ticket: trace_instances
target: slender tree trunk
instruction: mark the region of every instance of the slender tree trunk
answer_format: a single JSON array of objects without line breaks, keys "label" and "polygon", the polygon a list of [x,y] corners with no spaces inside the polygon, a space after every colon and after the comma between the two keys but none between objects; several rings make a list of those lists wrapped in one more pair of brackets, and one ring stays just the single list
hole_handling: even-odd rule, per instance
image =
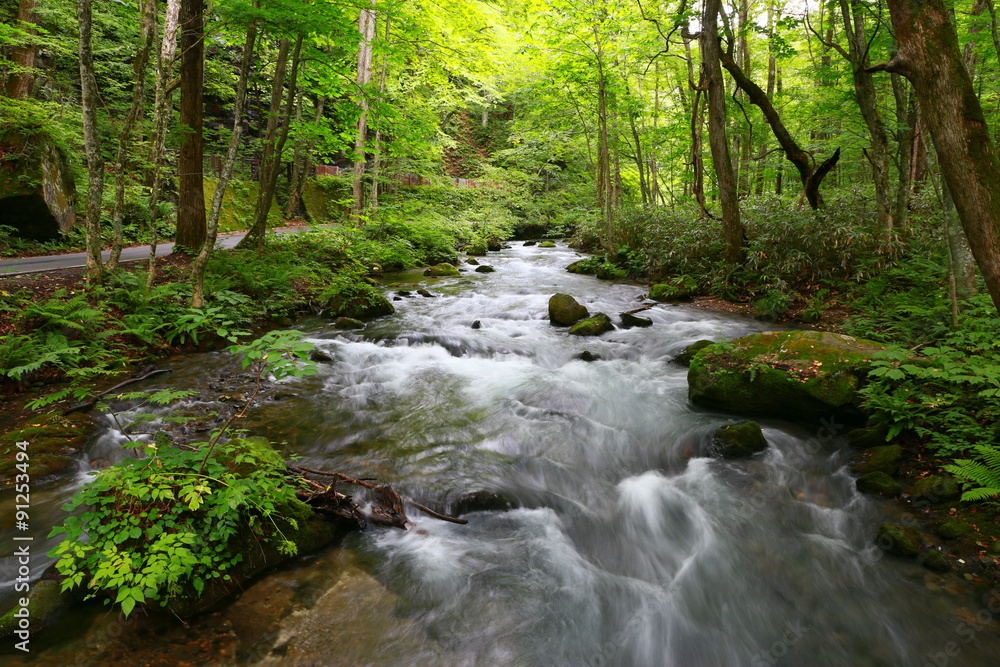
[{"label": "slender tree trunk", "polygon": [[[165,140],[167,123],[170,112],[170,100],[173,89],[170,84],[176,52],[180,0],[168,0],[164,18],[160,49],[157,54],[156,75],[156,83],[150,161],[152,168],[149,204],[150,216],[150,250],[147,261],[147,273],[146,288],[151,289],[155,280],[155,260],[158,242],[157,226],[159,219],[159,202],[164,178]],[[159,16],[154,13],[154,20]]]},{"label": "slender tree trunk", "polygon": [[[373,211],[378,210],[378,200],[380,192],[380,180],[382,176],[382,130],[379,126],[376,130],[374,145],[374,155],[370,206]],[[389,60],[387,54],[382,58],[379,83],[379,95],[383,97],[385,93]],[[390,32],[392,21],[392,16],[387,14],[385,24],[384,43],[388,46],[390,42]],[[483,113],[483,129],[488,126],[488,106],[484,106]]]},{"label": "slender tree trunk", "polygon": [[[292,159],[292,172],[289,181],[288,199],[284,213],[285,219],[291,219],[297,216],[300,210],[302,197],[302,189],[306,177],[305,172],[306,150],[305,142],[300,140],[295,143]],[[304,102],[304,93],[300,87],[296,100],[295,109],[296,124],[301,126],[302,120],[302,106]]]},{"label": "slender tree trunk", "polygon": [[895,32],[898,50],[892,61],[873,67],[870,71],[886,71],[899,73],[910,80],[920,101],[925,121],[932,135],[942,173],[947,182],[971,249],[996,307],[1000,310],[1000,163],[983,112],[964,64],[955,29],[943,0],[887,0]]},{"label": "slender tree trunk", "polygon": [[225,160],[213,198],[207,225],[207,237],[191,267],[192,300],[190,305],[194,308],[204,308],[204,276],[208,261],[217,239],[218,225],[223,199],[230,180],[239,149],[243,130],[243,113],[246,99],[249,76],[254,54],[257,30],[257,25],[255,20],[248,27],[242,56],[234,106],[234,122]]},{"label": "slender tree trunk", "polygon": [[145,85],[149,58],[156,32],[156,0],[141,0],[141,17],[143,36],[133,66],[135,78],[130,109],[120,131],[115,166],[115,197],[112,215],[113,239],[110,256],[105,266],[105,270],[113,270],[117,267],[123,244],[123,224],[127,164],[133,129],[142,114],[145,101]]},{"label": "slender tree trunk", "polygon": [[180,113],[181,136],[178,165],[178,191],[177,228],[175,252],[192,252],[203,244],[207,235],[203,178],[203,92],[204,70],[204,0],[182,0],[180,8],[181,40],[181,59],[180,86],[181,90]]},{"label": "slender tree trunk", "polygon": [[353,198],[352,217],[356,224],[362,223],[362,216],[364,209],[364,177],[367,160],[366,156],[367,142],[367,127],[369,104],[367,88],[371,82],[372,54],[376,25],[376,15],[375,10],[376,0],[372,0],[371,7],[362,9],[359,18],[359,28],[361,39],[358,53],[356,82],[358,90],[360,114],[356,127],[355,152],[353,171],[353,183],[352,194]]},{"label": "slender tree trunk", "polygon": [[912,143],[915,129],[914,125],[916,121],[915,100],[908,90],[909,86],[901,76],[892,73],[891,78],[895,104],[897,153],[896,157],[897,183],[893,217],[897,230],[902,231],[906,227],[910,189],[912,150]]},{"label": "slender tree trunk", "polygon": [[[14,70],[6,80],[5,95],[12,99],[18,100],[30,97],[35,78],[35,74],[33,70],[37,53],[37,46],[33,44],[23,44],[13,48],[10,57],[10,66]],[[31,36],[37,35],[36,27],[37,17],[36,12],[37,0],[20,0],[18,7],[17,24]]]},{"label": "slender tree trunk", "polygon": [[104,184],[104,162],[101,154],[97,126],[97,107],[99,103],[99,95],[95,76],[92,45],[92,0],[77,0],[77,13],[79,28],[79,67],[81,83],[81,103],[84,139],[88,177],[88,196],[86,210],[86,241],[87,251],[86,270],[87,282],[91,285],[101,284],[103,278],[101,256],[101,240],[100,236],[102,199]]},{"label": "slender tree trunk", "polygon": [[721,50],[718,35],[718,16],[721,6],[721,0],[705,0],[700,43],[704,76],[708,91],[709,131],[709,141],[717,177],[725,244],[725,259],[728,264],[734,265],[742,262],[744,258],[744,230],[740,217],[736,179],[733,170],[726,133],[726,115],[725,92],[720,66]]}]

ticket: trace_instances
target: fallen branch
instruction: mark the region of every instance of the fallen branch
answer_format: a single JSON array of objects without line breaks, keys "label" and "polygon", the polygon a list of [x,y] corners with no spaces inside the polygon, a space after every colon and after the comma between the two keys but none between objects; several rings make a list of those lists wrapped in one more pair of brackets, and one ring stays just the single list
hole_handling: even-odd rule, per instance
[{"label": "fallen branch", "polygon": [[171,372],[171,369],[164,369],[152,370],[151,367],[147,367],[137,376],[119,383],[110,388],[96,394],[93,399],[67,407],[63,412],[63,416],[76,412],[92,409],[102,397],[126,386],[136,383],[154,376],[160,374]]}]

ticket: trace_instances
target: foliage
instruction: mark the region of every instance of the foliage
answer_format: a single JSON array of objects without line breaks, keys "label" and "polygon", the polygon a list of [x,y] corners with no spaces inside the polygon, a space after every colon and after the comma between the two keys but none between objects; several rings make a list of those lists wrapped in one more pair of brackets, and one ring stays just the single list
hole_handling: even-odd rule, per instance
[{"label": "foliage", "polygon": [[1000,448],[992,444],[977,444],[973,448],[976,455],[976,459],[957,459],[953,465],[944,466],[947,471],[966,481],[968,487],[962,496],[962,501],[977,501],[1000,496]]}]

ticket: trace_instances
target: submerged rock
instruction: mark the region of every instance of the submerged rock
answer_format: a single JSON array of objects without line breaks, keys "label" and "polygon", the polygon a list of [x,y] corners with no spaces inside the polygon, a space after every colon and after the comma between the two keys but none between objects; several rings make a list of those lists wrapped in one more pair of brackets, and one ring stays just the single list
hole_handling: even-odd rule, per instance
[{"label": "submerged rock", "polygon": [[602,359],[601,356],[585,350],[574,357],[577,359],[587,362],[592,362],[597,361]]},{"label": "submerged rock", "polygon": [[481,320],[477,320],[472,323],[471,328],[475,330],[481,329],[482,325]]},{"label": "submerged rock", "polygon": [[876,542],[877,546],[882,550],[893,555],[906,558],[913,558],[918,555],[922,542],[922,538],[919,532],[915,528],[907,527],[885,521],[879,527]]},{"label": "submerged rock", "polygon": [[591,317],[575,324],[569,329],[568,333],[572,335],[583,336],[597,336],[615,329],[609,316],[603,313],[597,313]]},{"label": "submerged rock", "polygon": [[472,512],[485,511],[508,511],[519,506],[513,499],[493,491],[480,490],[464,494],[455,502],[452,508],[452,516],[461,516]]},{"label": "submerged rock", "polygon": [[475,272],[480,273],[488,273],[495,272],[495,268],[491,266],[487,265],[479,265],[475,270]]},{"label": "submerged rock", "polygon": [[365,323],[357,319],[346,317],[338,317],[334,323],[334,327],[339,330],[345,330],[362,329],[366,327]]},{"label": "submerged rock", "polygon": [[558,293],[550,297],[548,304],[548,312],[550,323],[556,326],[570,326],[589,316],[589,311],[582,305],[577,302],[572,296],[560,293]]},{"label": "submerged rock", "polygon": [[457,268],[451,264],[445,263],[441,263],[424,270],[423,275],[430,277],[442,277],[459,275],[459,272]]},{"label": "submerged rock", "polygon": [[856,480],[856,488],[863,493],[893,497],[898,496],[902,491],[901,485],[895,480],[885,473],[880,471],[874,471],[866,474]]},{"label": "submerged rock", "polygon": [[692,358],[688,375],[689,397],[696,404],[737,413],[767,415],[796,420],[830,418],[856,423],[863,418],[858,390],[866,374],[872,354],[884,348],[879,344],[842,335],[820,332],[798,331],[761,333],[705,347]]},{"label": "submerged rock", "polygon": [[675,356],[672,360],[673,362],[683,366],[689,366],[692,360],[696,354],[707,346],[715,344],[714,341],[708,340],[699,340],[685,348],[682,352]]},{"label": "submerged rock", "polygon": [[650,327],[653,323],[652,319],[635,315],[636,314],[625,312],[620,314],[622,324],[624,328],[637,327]]},{"label": "submerged rock", "polygon": [[712,445],[713,451],[724,458],[730,459],[748,457],[767,448],[767,443],[759,423],[752,421],[745,421],[739,423],[727,425],[720,428],[713,434]]}]

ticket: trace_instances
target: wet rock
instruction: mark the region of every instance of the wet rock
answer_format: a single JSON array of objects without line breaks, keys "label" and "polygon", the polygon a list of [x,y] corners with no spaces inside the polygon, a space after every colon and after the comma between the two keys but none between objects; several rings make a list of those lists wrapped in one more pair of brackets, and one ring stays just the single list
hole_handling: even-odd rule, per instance
[{"label": "wet rock", "polygon": [[746,421],[721,427],[714,433],[712,441],[712,449],[716,454],[728,459],[748,457],[767,448],[767,442],[759,424],[753,421]]},{"label": "wet rock", "polygon": [[886,444],[889,431],[888,425],[878,425],[855,428],[848,432],[849,444],[853,447],[859,449],[867,449]]},{"label": "wet rock", "polygon": [[453,265],[446,263],[441,263],[424,270],[423,275],[430,277],[442,277],[459,275],[458,269]]},{"label": "wet rock", "polygon": [[557,247],[555,243],[551,241],[544,241],[540,243],[539,242],[538,247],[543,248],[552,248]]},{"label": "wet rock", "polygon": [[876,542],[877,546],[882,550],[893,555],[906,558],[914,558],[918,555],[922,542],[922,538],[919,532],[915,528],[907,527],[885,521],[879,527]]},{"label": "wet rock", "polygon": [[932,503],[940,503],[956,501],[961,497],[961,490],[960,483],[953,476],[933,475],[917,480],[914,484],[911,496],[916,500],[922,500]]},{"label": "wet rock", "polygon": [[686,300],[691,298],[699,291],[700,287],[699,282],[688,276],[680,276],[663,283],[655,284],[650,287],[649,298],[658,301],[669,301]]},{"label": "wet rock", "polygon": [[880,471],[874,471],[866,474],[856,480],[856,488],[862,493],[892,497],[898,496],[902,491],[901,485],[895,480],[885,473]]},{"label": "wet rock", "polygon": [[615,329],[610,318],[606,313],[597,313],[591,317],[575,324],[569,329],[568,333],[572,335],[583,336],[598,336]]},{"label": "wet rock", "polygon": [[479,265],[479,261],[474,258],[470,258],[466,260],[466,264],[477,266],[475,265]]},{"label": "wet rock", "polygon": [[453,516],[461,516],[472,512],[485,511],[508,511],[519,506],[517,502],[497,492],[481,490],[462,495],[454,504],[452,510]]},{"label": "wet rock", "polygon": [[55,412],[50,414],[34,415],[10,428],[0,435],[0,487],[10,484],[18,473],[17,463],[18,442],[28,442],[28,452],[30,456],[30,474],[33,482],[41,481],[45,477],[69,474],[75,470],[75,459],[97,428],[95,420],[82,412],[72,413],[65,416]]},{"label": "wet rock", "polygon": [[692,360],[697,353],[706,347],[714,344],[714,341],[708,340],[700,340],[690,345],[672,359],[673,362],[679,365],[685,366],[689,366]]},{"label": "wet rock", "polygon": [[362,329],[366,327],[365,323],[357,319],[346,317],[338,317],[334,323],[334,327],[339,330],[347,330]]},{"label": "wet rock", "polygon": [[572,296],[560,293],[551,296],[548,305],[548,312],[550,323],[555,326],[570,326],[583,319],[588,317],[589,311],[582,305],[577,302]]},{"label": "wet rock", "polygon": [[432,293],[425,289],[419,289],[415,292],[423,297],[429,298],[433,298],[437,296],[433,294]]},{"label": "wet rock", "polygon": [[491,266],[487,265],[479,265],[475,270],[475,272],[480,273],[488,273],[495,272],[495,268]]},{"label": "wet rock", "polygon": [[536,241],[530,240],[529,241],[525,241],[522,245],[526,247],[534,246],[536,245]]},{"label": "wet rock", "polygon": [[495,239],[487,239],[487,250],[495,252],[503,249],[501,242]]},{"label": "wet rock", "polygon": [[972,529],[971,525],[967,522],[961,519],[950,519],[940,524],[935,530],[937,535],[945,539],[956,539],[969,533]]},{"label": "wet rock", "polygon": [[403,297],[398,296],[394,296],[393,299],[393,301],[400,301],[404,300]]},{"label": "wet rock", "polygon": [[879,344],[832,333],[807,331],[755,333],[726,343],[706,346],[693,357],[688,374],[689,396],[695,404],[735,413],[767,415],[795,420],[835,419],[842,422],[860,422],[863,418],[858,390],[868,371],[871,355],[884,348]]},{"label": "wet rock", "polygon": [[472,323],[471,328],[476,330],[481,329],[482,325],[480,320],[477,320]]},{"label": "wet rock", "polygon": [[920,559],[920,563],[925,567],[935,572],[942,573],[949,572],[952,568],[951,563],[946,554],[936,550],[930,550]]},{"label": "wet rock", "polygon": [[620,314],[622,324],[624,328],[639,327],[652,327],[653,321],[649,318],[639,316],[626,312]]},{"label": "wet rock", "polygon": [[575,356],[575,358],[586,362],[592,362],[600,360],[604,358],[599,355],[593,353],[589,351],[584,351]]},{"label": "wet rock", "polygon": [[18,237],[41,241],[50,241],[69,231],[75,223],[76,193],[71,162],[65,151],[43,135],[23,136],[14,131],[8,131],[0,142],[0,155],[4,156],[3,167],[0,171],[0,225],[14,228]]},{"label": "wet rock", "polygon": [[898,473],[902,457],[902,447],[898,445],[883,445],[878,447],[874,447],[864,452],[862,461],[852,466],[853,471],[860,474],[875,472],[882,472],[888,475],[893,475]]},{"label": "wet rock", "polygon": [[[20,627],[20,621],[24,618],[29,619],[31,631],[36,632],[50,624],[61,610],[72,600],[73,596],[71,592],[61,593],[61,582],[53,580],[43,579],[36,582],[32,587],[27,599],[27,607],[20,607],[20,598],[15,600],[15,605],[0,618],[0,638],[12,636]],[[27,616],[24,615],[26,608]]]},{"label": "wet rock", "polygon": [[401,297],[411,297],[413,293],[411,291],[405,290],[399,290],[395,293]]},{"label": "wet rock", "polygon": [[356,319],[373,318],[394,313],[395,309],[391,302],[375,286],[360,282],[345,283],[339,286],[339,291],[331,296],[328,301],[324,313],[326,317],[333,319],[341,317],[347,317]]}]

